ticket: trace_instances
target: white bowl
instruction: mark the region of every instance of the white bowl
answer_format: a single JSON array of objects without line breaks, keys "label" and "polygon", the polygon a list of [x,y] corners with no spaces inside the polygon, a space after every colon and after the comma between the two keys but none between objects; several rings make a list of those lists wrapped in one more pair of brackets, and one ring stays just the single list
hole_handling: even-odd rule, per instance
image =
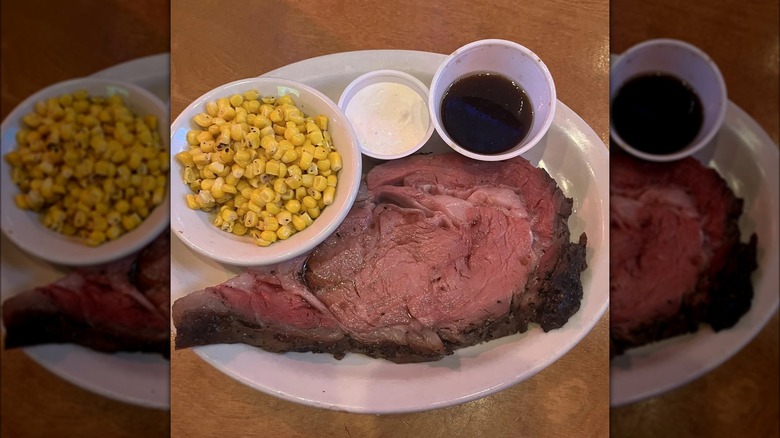
[{"label": "white bowl", "polygon": [[[174,234],[193,250],[217,261],[233,265],[254,266],[274,264],[293,258],[312,249],[332,234],[348,213],[356,197],[361,178],[361,155],[357,137],[343,112],[322,93],[306,85],[283,79],[263,77],[239,80],[213,89],[192,102],[176,119],[171,126],[171,226]],[[212,223],[213,214],[191,209],[186,206],[186,194],[193,193],[182,180],[183,168],[174,157],[177,153],[188,149],[186,135],[189,130],[198,128],[192,119],[195,115],[205,111],[206,102],[255,89],[262,96],[278,96],[292,93],[296,105],[307,116],[326,115],[329,119],[328,129],[331,134],[335,148],[343,157],[343,167],[338,174],[339,179],[333,204],[323,209],[321,214],[309,227],[285,240],[278,241],[267,247],[261,247],[255,244],[251,237],[234,235],[219,229]]]},{"label": "white bowl", "polygon": [[725,83],[717,66],[708,55],[696,47],[682,41],[670,39],[656,39],[643,42],[628,49],[612,66],[610,76],[610,99],[612,100],[620,89],[628,80],[644,74],[663,73],[676,77],[690,85],[702,102],[703,122],[699,132],[687,147],[670,154],[653,154],[637,150],[623,140],[611,125],[610,136],[620,147],[637,157],[647,160],[660,162],[677,160],[691,155],[703,148],[713,139],[723,123],[728,103],[727,93]]},{"label": "white bowl", "polygon": [[[362,153],[370,157],[385,160],[391,160],[406,157],[420,150],[428,141],[433,133],[434,127],[429,115],[428,102],[428,88],[418,79],[407,73],[395,70],[378,70],[361,75],[349,84],[340,96],[338,105],[345,113],[350,114],[347,110],[356,94],[370,85],[385,83],[399,84],[407,87],[417,94],[422,100],[421,112],[423,112],[420,122],[423,126],[422,134],[415,144],[401,152],[393,153],[379,153],[368,148],[360,141]],[[383,109],[376,108],[359,108],[355,110],[371,112],[378,119],[383,119],[388,116],[380,114]],[[388,123],[380,127],[384,134],[392,137],[399,133],[389,132],[397,123]],[[407,122],[415,118],[414,109],[408,113],[404,113],[402,119]],[[350,120],[360,140],[361,133],[354,120]]]},{"label": "white bowl", "polygon": [[[82,266],[103,263],[120,258],[142,248],[162,232],[169,224],[169,199],[168,195],[137,228],[116,239],[95,247],[88,246],[79,239],[63,235],[44,227],[38,213],[16,207],[13,197],[20,192],[11,179],[11,167],[3,158],[0,185],[0,199],[2,206],[2,229],[8,238],[26,252],[53,263],[71,266]],[[50,86],[32,95],[15,108],[2,123],[2,136],[1,155],[5,154],[16,148],[15,136],[20,128],[22,116],[34,111],[35,102],[84,89],[92,96],[123,95],[126,106],[137,115],[153,114],[159,119],[158,128],[161,140],[167,148],[168,127],[165,121],[170,119],[167,106],[150,92],[133,84],[115,80],[89,77],[65,81]]]},{"label": "white bowl", "polygon": [[[553,79],[548,69],[538,56],[528,49],[514,42],[497,39],[488,39],[470,43],[456,50],[440,65],[431,82],[429,98],[429,106],[435,129],[446,143],[457,152],[474,159],[486,161],[499,161],[519,156],[532,148],[546,135],[554,117],[556,105],[556,91]],[[441,105],[445,94],[451,85],[460,78],[480,73],[497,73],[509,78],[521,87],[526,93],[534,110],[532,126],[529,132],[516,146],[502,153],[496,154],[480,154],[465,149],[456,143],[447,133],[442,124],[441,117]]]}]

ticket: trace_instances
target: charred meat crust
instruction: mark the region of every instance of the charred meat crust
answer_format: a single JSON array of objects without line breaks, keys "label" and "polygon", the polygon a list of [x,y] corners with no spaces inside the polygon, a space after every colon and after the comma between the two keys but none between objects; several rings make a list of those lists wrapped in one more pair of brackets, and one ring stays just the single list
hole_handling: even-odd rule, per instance
[{"label": "charred meat crust", "polygon": [[195,308],[181,313],[177,320],[177,324],[188,329],[177,331],[175,341],[176,349],[219,343],[231,344],[240,343],[251,345],[260,346],[264,349],[273,352],[281,352],[292,351],[299,352],[308,351],[338,355],[347,351],[349,345],[345,337],[334,342],[318,341],[312,342],[311,336],[305,333],[301,334],[289,329],[259,322],[255,324],[249,322],[226,309],[222,312]]},{"label": "charred meat crust", "polygon": [[578,243],[565,243],[562,255],[558,258],[554,269],[545,278],[539,291],[540,303],[535,309],[533,321],[539,324],[545,332],[562,327],[579,309],[583,294],[583,290],[580,276],[587,266],[585,257],[587,240],[586,234],[582,232]]},{"label": "charred meat crust", "polygon": [[704,317],[705,322],[709,324],[717,331],[733,327],[738,321],[750,308],[753,296],[753,290],[750,275],[757,267],[756,259],[757,247],[757,236],[753,234],[748,244],[739,243],[735,246],[729,258],[735,262],[726,266],[716,274],[716,278],[710,293],[710,304]]},{"label": "charred meat crust", "polygon": [[133,336],[126,333],[119,334],[114,332],[97,330],[92,326],[81,320],[70,318],[66,315],[58,312],[49,312],[34,310],[30,310],[16,316],[6,323],[8,328],[5,340],[5,348],[10,349],[36,345],[66,343],[76,343],[96,351],[111,353],[122,351],[132,352],[137,351],[161,354],[164,358],[169,359],[170,355],[170,344],[167,336],[159,336],[155,339],[148,336]]},{"label": "charred meat crust", "polygon": [[[32,289],[9,298],[2,304],[3,322],[6,328],[5,348],[9,349],[35,345],[59,343],[74,343],[102,352],[141,352],[158,353],[168,359],[170,355],[170,342],[168,309],[170,305],[169,259],[170,255],[169,235],[166,231],[152,243],[136,254],[105,265],[76,269],[53,284]],[[156,266],[155,273],[145,272],[148,266]]]}]

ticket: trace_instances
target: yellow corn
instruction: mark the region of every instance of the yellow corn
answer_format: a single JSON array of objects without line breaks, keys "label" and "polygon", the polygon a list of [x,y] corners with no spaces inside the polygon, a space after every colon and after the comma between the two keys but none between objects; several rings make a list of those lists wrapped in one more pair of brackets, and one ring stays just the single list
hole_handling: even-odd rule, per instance
[{"label": "yellow corn", "polygon": [[[254,89],[207,103],[205,112],[198,115],[196,123],[200,128],[187,133],[188,152],[177,154],[177,161],[184,166],[184,181],[197,193],[187,197],[187,207],[209,210],[215,207],[230,205],[236,220],[219,219],[217,226],[238,235],[250,234],[258,245],[267,246],[279,239],[286,239],[296,232],[307,227],[326,205],[332,204],[338,179],[336,173],[343,166],[340,155],[332,150],[327,117],[319,115],[308,118],[294,104],[292,97],[287,95],[276,98],[271,96],[261,97]],[[142,180],[140,195],[148,198],[152,180]],[[79,158],[71,160],[79,172],[87,169]],[[129,173],[138,170],[128,164],[128,176],[131,183],[137,179]],[[136,141],[143,143],[149,130],[143,130]],[[157,170],[157,164],[150,167],[139,166],[142,171]],[[99,164],[100,172],[111,171],[103,164]],[[109,145],[113,155],[121,150]],[[275,233],[263,236],[261,230]],[[94,116],[90,109],[84,117]],[[132,150],[127,154],[132,157]]]},{"label": "yellow corn", "polygon": [[314,177],[313,182],[312,188],[313,188],[319,192],[323,192],[328,186],[327,180],[325,176],[318,175]]},{"label": "yellow corn", "polygon": [[[279,213],[281,211],[281,207],[278,205],[276,200],[273,200],[275,201],[266,204],[265,208],[271,215],[275,215]],[[277,196],[279,196],[278,193]]]},{"label": "yellow corn", "polygon": [[287,152],[286,150],[281,158],[281,161],[285,163],[291,163],[298,159],[298,155],[295,150],[291,149],[287,150]]},{"label": "yellow corn", "polygon": [[330,205],[333,203],[335,195],[335,187],[329,186],[327,187],[326,187],[323,193],[322,201],[325,206]]},{"label": "yellow corn", "polygon": [[304,230],[307,226],[306,222],[304,220],[301,216],[296,214],[292,216],[291,224],[292,224],[294,228],[298,231],[300,231]]},{"label": "yellow corn", "polygon": [[276,233],[278,237],[279,240],[285,240],[289,238],[294,232],[294,228],[293,228],[289,225],[284,225],[279,228]]},{"label": "yellow corn", "polygon": [[333,151],[328,154],[328,159],[330,162],[330,166],[331,170],[337,172],[342,169],[343,165],[343,160],[339,152]]},{"label": "yellow corn", "polygon": [[264,230],[272,231],[276,231],[279,227],[279,223],[278,219],[274,216],[268,216],[264,218]]},{"label": "yellow corn", "polygon": [[323,160],[327,158],[328,152],[325,148],[321,146],[317,146],[314,151],[313,158],[317,160]]},{"label": "yellow corn", "polygon": [[327,116],[321,115],[314,117],[314,121],[320,129],[320,130],[325,131],[328,129],[328,120]]},{"label": "yellow corn", "polygon": [[253,211],[248,211],[244,216],[244,225],[248,228],[252,228],[257,226],[259,222],[259,217],[257,213]]},{"label": "yellow corn", "polygon": [[285,209],[289,212],[295,214],[296,214],[300,211],[301,207],[301,202],[296,199],[289,199],[285,204]]},{"label": "yellow corn", "polygon": [[[107,97],[91,96],[83,90],[36,103],[32,113],[23,117],[23,125],[16,135],[18,149],[5,156],[11,167],[11,178],[24,193],[14,197],[18,207],[42,212],[41,219],[47,227],[64,234],[81,237],[87,245],[97,245],[107,240],[113,240],[137,226],[164,197],[164,189],[167,185],[168,154],[161,147],[156,116],[137,117],[127,109],[119,95]],[[198,148],[199,138],[204,136],[204,125],[214,124],[208,113],[197,116],[198,128],[186,134],[186,143],[192,151]],[[186,168],[195,169],[195,155],[187,151],[176,157]],[[185,170],[184,177],[188,184],[195,185],[194,172]],[[157,178],[162,179],[161,190]]]},{"label": "yellow corn", "polygon": [[302,175],[301,180],[301,184],[303,187],[308,188],[312,187],[314,182],[314,175],[308,174],[309,173]]},{"label": "yellow corn", "polygon": [[260,237],[264,240],[270,241],[271,242],[275,242],[277,239],[276,230],[271,230],[265,229],[260,235]]},{"label": "yellow corn", "polygon": [[324,139],[322,132],[318,129],[313,131],[309,131],[309,135],[308,138],[311,142],[312,144],[317,145],[321,145]]},{"label": "yellow corn", "polygon": [[234,107],[240,107],[244,100],[242,96],[238,94],[233,94],[235,95],[230,96],[229,101],[230,104]]}]

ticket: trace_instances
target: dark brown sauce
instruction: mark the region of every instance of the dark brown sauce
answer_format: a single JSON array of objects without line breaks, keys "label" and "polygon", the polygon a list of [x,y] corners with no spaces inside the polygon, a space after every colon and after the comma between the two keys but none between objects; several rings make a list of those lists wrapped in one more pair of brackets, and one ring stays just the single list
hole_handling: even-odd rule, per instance
[{"label": "dark brown sauce", "polygon": [[703,121],[703,108],[699,97],[689,85],[676,77],[659,73],[654,73],[633,78],[626,82],[618,91],[611,105],[611,115],[613,127],[624,142],[641,151],[653,154],[667,154],[677,152],[690,144],[700,131]]},{"label": "dark brown sauce", "polygon": [[501,75],[492,73],[481,73],[457,79],[445,93],[442,103],[441,114],[443,126],[449,136],[460,146],[472,152],[483,154],[496,154],[504,152],[512,148],[525,138],[532,125],[533,117],[533,109],[525,91],[513,81]]}]

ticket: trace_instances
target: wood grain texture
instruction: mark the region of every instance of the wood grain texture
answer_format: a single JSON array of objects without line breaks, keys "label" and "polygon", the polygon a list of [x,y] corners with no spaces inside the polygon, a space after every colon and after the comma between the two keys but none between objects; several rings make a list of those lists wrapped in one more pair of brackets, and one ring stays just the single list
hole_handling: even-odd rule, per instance
[{"label": "wood grain texture", "polygon": [[778,8],[780,3],[775,0],[763,0],[752,2],[744,2],[737,0],[696,0],[692,1],[658,0],[649,1],[635,0],[612,0],[610,30],[611,52],[621,53],[630,47],[645,40],[655,38],[674,38],[684,40],[702,49],[716,62],[725,80],[729,99],[744,110],[760,124],[777,145],[780,140],[780,120],[778,108],[780,104],[780,44],[778,34],[780,23]]},{"label": "wood grain texture", "polygon": [[283,1],[273,3],[251,2],[239,5],[203,0],[191,2],[172,0],[171,5],[172,31],[171,42],[172,62],[171,117],[175,118],[189,103],[205,92],[230,81],[256,76],[291,63],[318,56],[346,51],[380,49],[402,49],[426,51],[446,54],[471,41],[487,38],[502,38],[519,42],[537,53],[547,65],[555,80],[558,98],[580,115],[606,143],[608,136],[608,5],[604,0],[526,2],[521,7],[516,2],[494,0],[476,3],[462,0],[451,2],[417,2],[410,0],[394,2],[305,2]]},{"label": "wood grain texture", "polygon": [[[88,75],[116,64],[137,58],[169,51],[169,6],[166,0],[105,1],[73,0],[46,1],[42,0],[3,0],[0,6],[1,37],[0,89],[2,93],[2,118],[6,117],[11,110],[29,95],[56,82]],[[2,437],[78,436],[83,437],[166,437],[170,435],[170,412],[143,408],[110,400],[81,389],[52,374],[30,359],[21,350],[3,351],[0,355],[2,383],[0,416]]]},{"label": "wood grain texture", "polygon": [[[2,401],[0,405],[0,436],[16,438],[53,436],[74,437],[102,437],[133,438],[138,437],[161,438],[170,436],[170,412],[144,408],[115,401],[77,387],[51,373],[32,360],[20,350],[2,351],[0,353],[2,392]],[[117,379],[124,378],[118,374]]]},{"label": "wood grain texture", "polygon": [[[685,40],[701,48],[716,61],[725,79],[730,100],[749,113],[777,144],[779,135],[778,124],[780,52],[778,2],[774,0],[743,2],[735,0],[696,1],[656,0],[651,1],[629,0],[611,0],[611,51],[619,54],[631,46],[647,39],[665,37]],[[611,434],[615,437],[693,436],[723,437],[740,436],[779,437],[778,424],[778,318],[776,314],[758,336],[734,357],[718,368],[688,385],[655,398],[624,407],[613,409],[611,413]]]},{"label": "wood grain texture", "polygon": [[239,436],[271,436],[283,438],[324,437],[427,437],[435,438],[464,437],[486,438],[526,436],[563,437],[581,436],[588,437],[607,436],[609,427],[607,399],[608,375],[608,346],[605,340],[608,333],[608,318],[604,317],[583,341],[561,359],[532,378],[491,396],[457,406],[421,413],[386,415],[361,415],[324,410],[293,403],[257,391],[226,376],[197,357],[191,350],[174,351],[172,358],[172,398],[171,425],[172,437]]},{"label": "wood grain texture", "polygon": [[70,0],[53,2],[42,0],[17,1],[3,0],[1,4],[0,26],[2,59],[0,69],[3,118],[19,103],[34,92],[59,81],[86,76],[108,67],[137,58],[169,51],[169,9],[167,0],[113,1]]},{"label": "wood grain texture", "polygon": [[[194,99],[221,84],[258,75],[301,60],[339,52],[373,49],[403,49],[448,53],[469,42],[487,37],[514,40],[532,49],[544,60],[555,79],[559,99],[581,116],[606,143],[608,136],[608,2],[603,0],[514,2],[510,0],[427,2],[401,0],[393,2],[325,1],[232,2],[171,0],[171,114],[173,119]],[[404,437],[605,436],[608,432],[608,316],[604,316],[593,331],[565,356],[535,376],[501,392],[470,403],[424,413],[374,416],[328,411],[291,403],[246,387],[209,366],[190,351],[175,351],[172,357],[172,436],[193,437],[207,436],[342,437]]]}]

